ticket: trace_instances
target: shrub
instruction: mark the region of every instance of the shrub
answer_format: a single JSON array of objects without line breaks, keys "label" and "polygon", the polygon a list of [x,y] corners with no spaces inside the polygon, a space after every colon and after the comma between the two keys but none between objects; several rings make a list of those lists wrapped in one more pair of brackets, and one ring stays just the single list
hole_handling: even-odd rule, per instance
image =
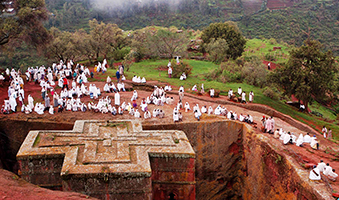
[{"label": "shrub", "polygon": [[276,61],[276,58],[274,57],[275,56],[269,53],[266,53],[265,56],[265,60],[272,61]]},{"label": "shrub", "polygon": [[123,47],[125,48],[115,50],[110,57],[111,57],[115,60],[120,60],[124,59],[125,56],[130,53],[131,49],[130,47]]},{"label": "shrub", "polygon": [[276,39],[272,38],[271,38],[268,40],[269,44],[273,45],[277,44],[277,43]]},{"label": "shrub", "polygon": [[277,88],[271,87],[265,87],[263,90],[263,94],[268,97],[274,100],[278,100],[279,98],[279,94],[276,89]]},{"label": "shrub", "polygon": [[244,64],[244,65],[241,70],[241,76],[245,82],[251,85],[257,86],[258,87],[262,87],[266,84],[267,80],[267,72],[266,68],[259,58],[255,57],[252,57],[252,59]]},{"label": "shrub", "polygon": [[175,60],[173,63],[172,61],[172,76],[175,78],[179,78],[182,74],[184,71],[186,75],[188,78],[189,76],[190,75],[192,70],[192,66],[191,66],[187,63],[183,61],[180,61],[180,64],[176,64]]}]

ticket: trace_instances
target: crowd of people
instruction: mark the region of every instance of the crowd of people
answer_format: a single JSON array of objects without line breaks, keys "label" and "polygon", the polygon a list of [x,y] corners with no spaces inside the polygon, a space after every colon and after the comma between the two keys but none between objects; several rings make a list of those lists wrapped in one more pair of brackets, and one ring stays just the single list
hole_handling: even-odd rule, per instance
[{"label": "crowd of people", "polygon": [[[24,87],[25,82],[20,71],[6,69],[5,74],[10,77],[10,84],[8,88],[8,99],[4,100],[4,104],[2,105],[1,112],[7,114],[17,111],[18,101],[21,108],[21,112],[28,114],[35,112],[40,115],[46,112],[53,114],[57,112],[61,113],[65,111],[80,112],[86,112],[91,111],[97,113],[117,115],[122,115],[127,113],[136,118],[142,118],[146,119],[155,118],[163,118],[168,115],[162,107],[165,105],[174,106],[172,116],[174,122],[178,122],[183,121],[183,112],[192,114],[196,120],[200,121],[203,115],[225,116],[227,119],[234,120],[251,124],[255,123],[252,116],[249,114],[237,113],[236,111],[228,110],[225,106],[219,105],[215,108],[211,105],[206,105],[200,106],[196,103],[192,108],[188,101],[183,104],[185,90],[183,86],[180,86],[178,93],[179,98],[177,103],[167,92],[172,90],[171,86],[160,87],[154,86],[154,90],[146,98],[142,98],[138,106],[138,102],[140,98],[136,90],[133,91],[130,100],[121,102],[120,92],[126,92],[124,81],[126,79],[123,73],[123,66],[119,66],[117,72],[117,83],[114,83],[108,75],[105,84],[103,88],[99,88],[93,83],[89,83],[88,78],[93,77],[93,73],[86,67],[79,64],[75,65],[72,61],[65,63],[61,60],[59,64],[54,63],[51,67],[31,67],[24,73],[26,76],[26,81],[33,81],[40,86],[41,92],[42,102],[35,102],[31,94],[25,94]],[[275,121],[273,117],[267,117],[263,116],[262,121],[263,132],[272,134],[274,138],[281,140],[283,144],[294,144],[299,147],[309,144],[314,149],[319,149],[319,142],[314,134],[312,138],[308,133],[305,135],[301,134],[297,137],[294,133],[286,132],[281,128],[275,130]],[[327,176],[334,181],[338,176],[328,163],[326,165],[321,161],[310,173],[310,179],[315,180],[320,180],[320,172]],[[105,73],[107,70],[107,63],[105,59],[102,64],[98,63],[93,71]],[[246,92],[239,87],[237,93],[242,103],[247,103]],[[324,138],[332,138],[332,131],[324,126],[322,130]],[[132,79],[132,82],[141,83],[146,83],[146,79],[135,75]],[[249,102],[253,102],[254,94],[251,90],[248,96]],[[229,99],[236,97],[231,88],[228,92]],[[92,101],[88,102],[81,101],[84,96],[89,96]],[[213,88],[208,91],[211,97],[215,97],[215,91]],[[198,91],[197,85],[193,85],[192,91]],[[151,104],[156,106],[152,111],[148,108]],[[55,91],[58,85],[61,89],[59,94]],[[113,96],[106,96],[102,93],[113,93]],[[203,93],[205,89],[202,83],[200,90]]]},{"label": "crowd of people", "polygon": [[[305,145],[309,145],[312,149],[317,150],[319,150],[319,143],[317,140],[316,134],[315,136],[314,134],[312,138],[308,132],[304,136],[301,132],[298,137],[297,135],[296,135],[292,132],[287,132],[285,131],[281,128],[275,130],[275,122],[273,117],[267,117],[263,116],[262,121],[263,132],[266,133],[272,134],[275,139],[279,139],[284,145],[294,144],[299,147],[305,147]],[[312,180],[321,180],[321,173],[326,176],[329,180],[334,181],[336,181],[338,174],[335,173],[335,169],[332,169],[332,168],[329,163],[325,164],[321,159],[321,162],[314,166],[313,167],[310,172],[309,178]],[[324,126],[323,131],[324,132],[325,132],[324,128],[326,128]]]}]

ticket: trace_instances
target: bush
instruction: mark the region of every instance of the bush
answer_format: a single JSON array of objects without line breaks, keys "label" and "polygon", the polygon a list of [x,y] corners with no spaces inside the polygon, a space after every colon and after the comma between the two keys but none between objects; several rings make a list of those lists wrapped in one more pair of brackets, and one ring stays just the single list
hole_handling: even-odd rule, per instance
[{"label": "bush", "polygon": [[266,66],[264,66],[259,58],[255,57],[253,57],[250,61],[245,63],[241,70],[241,76],[245,82],[251,85],[253,85],[258,87],[262,87],[266,84],[267,80],[267,73]]},{"label": "bush", "polygon": [[272,61],[276,61],[276,58],[274,57],[275,56],[269,53],[266,53],[265,56],[265,60]]},{"label": "bush", "polygon": [[125,48],[115,50],[112,54],[113,55],[108,55],[111,57],[115,60],[120,60],[124,59],[125,56],[130,53],[131,49],[130,47],[123,47]]},{"label": "bush", "polygon": [[175,78],[179,78],[182,74],[184,71],[187,77],[188,78],[191,73],[192,69],[192,65],[191,67],[188,63],[182,61],[181,60],[179,65],[177,65],[175,61],[172,61],[172,76]]},{"label": "bush", "polygon": [[272,38],[271,38],[268,40],[269,44],[273,45],[277,44],[277,43],[276,39]]},{"label": "bush", "polygon": [[279,100],[279,94],[276,89],[277,88],[271,87],[265,87],[263,91],[263,94],[268,97],[272,99],[273,100]]}]

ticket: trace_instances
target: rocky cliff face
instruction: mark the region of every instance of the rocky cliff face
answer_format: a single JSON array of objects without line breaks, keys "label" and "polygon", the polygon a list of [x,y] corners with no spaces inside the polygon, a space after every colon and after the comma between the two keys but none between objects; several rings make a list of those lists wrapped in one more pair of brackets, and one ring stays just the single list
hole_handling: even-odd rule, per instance
[{"label": "rocky cliff face", "polygon": [[[307,199],[330,199],[329,194],[324,190],[320,192],[312,187],[307,177],[308,172],[300,168],[292,158],[287,155],[281,147],[281,144],[271,140],[271,138],[257,132],[250,126],[240,123],[232,121],[205,121],[203,122],[180,123],[174,124],[161,124],[155,125],[147,124],[143,124],[143,130],[181,130],[185,132],[196,153],[195,177],[196,181],[196,199]],[[18,141],[23,141],[29,130],[38,129],[71,129],[73,124],[64,124],[37,122],[10,121],[8,122],[0,122],[0,129],[11,139],[7,149],[11,151],[15,155],[21,145],[12,141],[14,139]]]},{"label": "rocky cliff face", "polygon": [[265,135],[259,134],[248,125],[232,121],[216,121],[212,122],[186,123],[162,125],[144,125],[143,129],[174,129],[183,130],[187,135],[196,153],[196,199],[203,199],[276,199],[301,199],[305,200],[330,199],[330,194],[322,187],[320,192],[310,185],[308,178],[308,172],[301,169],[299,165],[293,164],[296,162],[284,152],[279,141],[273,141]]}]

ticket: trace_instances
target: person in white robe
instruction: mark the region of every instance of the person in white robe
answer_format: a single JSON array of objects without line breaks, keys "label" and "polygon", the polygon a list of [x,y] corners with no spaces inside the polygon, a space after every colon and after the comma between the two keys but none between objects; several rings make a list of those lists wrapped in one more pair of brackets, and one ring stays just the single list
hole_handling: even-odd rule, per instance
[{"label": "person in white robe", "polygon": [[213,98],[215,94],[215,90],[213,88],[211,89],[210,89],[209,93],[210,91],[210,97]]},{"label": "person in white robe", "polygon": [[327,135],[327,128],[324,126],[323,125],[322,132],[325,139]]},{"label": "person in white robe", "polygon": [[16,112],[17,103],[16,100],[15,96],[16,96],[14,92],[13,95],[12,93],[9,99],[9,101],[10,107],[12,112]]},{"label": "person in white robe", "polygon": [[164,91],[172,91],[172,89],[170,85],[166,85],[164,88]]},{"label": "person in white robe", "polygon": [[317,140],[315,139],[317,139],[315,135],[311,138],[311,140],[310,144],[311,148],[315,149],[319,149],[319,144]]},{"label": "person in white robe", "polygon": [[195,85],[192,87],[192,91],[197,91],[197,85]]},{"label": "person in white robe", "polygon": [[187,102],[186,101],[184,108],[185,108],[185,112],[188,112],[190,109],[191,111],[189,103]]},{"label": "person in white robe", "polygon": [[252,116],[248,114],[248,123],[252,124],[253,122],[253,117]]},{"label": "person in white robe", "polygon": [[304,136],[303,141],[304,139],[304,143],[311,143],[311,136],[310,138],[309,133],[308,133]]},{"label": "person in white robe", "polygon": [[243,122],[245,118],[242,114],[242,112],[239,116],[239,121],[242,122]]},{"label": "person in white robe", "polygon": [[204,90],[204,84],[202,83],[201,88],[201,92],[203,95],[205,91]]},{"label": "person in white robe", "polygon": [[133,91],[133,96],[134,98],[132,99],[136,100],[138,98],[138,94],[136,90]]},{"label": "person in white robe", "polygon": [[242,88],[240,86],[238,89],[238,95],[241,96],[242,92]]},{"label": "person in white robe", "polygon": [[134,117],[136,118],[140,118],[141,116],[139,111],[138,110],[137,108],[134,113]]},{"label": "person in white robe", "polygon": [[197,120],[200,121],[201,114],[202,113],[198,112],[198,110],[195,110],[194,115]]},{"label": "person in white robe", "polygon": [[215,116],[216,115],[220,115],[221,113],[221,108],[219,104],[215,110],[214,111]]},{"label": "person in white robe", "polygon": [[233,90],[231,88],[228,92],[228,98],[231,99],[233,95]]},{"label": "person in white robe", "polygon": [[296,143],[297,138],[292,131],[291,135],[292,143]]},{"label": "person in white robe", "polygon": [[174,112],[173,115],[173,120],[174,122],[178,122],[179,120],[179,116],[178,112]]},{"label": "person in white robe", "polygon": [[325,168],[323,172],[324,175],[328,175],[332,170],[332,167],[328,164],[330,163],[327,163]]},{"label": "person in white robe", "polygon": [[335,173],[335,169],[332,169],[332,171],[330,171],[327,175],[330,180],[334,182],[335,180],[336,182],[336,180],[338,176],[338,175],[339,174]]},{"label": "person in white robe", "polygon": [[284,135],[283,143],[286,145],[287,144],[292,143],[292,141],[290,133],[288,133]]},{"label": "person in white robe", "polygon": [[132,82],[137,82],[137,76],[135,74],[132,79]]},{"label": "person in white robe", "polygon": [[142,101],[140,105],[142,111],[145,112],[148,110],[148,106],[146,102],[147,101]]},{"label": "person in white robe", "polygon": [[107,84],[111,83],[111,78],[108,76],[107,75],[106,83],[109,83]]},{"label": "person in white robe", "polygon": [[154,108],[153,113],[152,115],[155,119],[158,115],[157,109],[155,109]]},{"label": "person in white robe", "polygon": [[246,94],[244,90],[242,93],[242,103],[246,103]]},{"label": "person in white robe", "polygon": [[238,117],[236,112],[233,112],[234,120],[238,120]]},{"label": "person in white robe", "polygon": [[252,90],[249,94],[249,102],[252,103],[253,102],[254,94]]},{"label": "person in white robe", "polygon": [[123,115],[123,109],[120,105],[118,108],[118,113],[119,115]]},{"label": "person in white robe", "polygon": [[227,113],[227,119],[232,119],[232,111],[231,111]]},{"label": "person in white robe", "polygon": [[208,113],[209,115],[213,114],[213,110],[212,106],[209,106]]},{"label": "person in white robe", "polygon": [[317,167],[321,173],[322,172],[325,170],[326,166],[326,164],[322,161],[324,160],[320,160],[320,163],[318,163]]},{"label": "person in white robe", "polygon": [[207,111],[207,107],[205,106],[204,105],[201,109],[201,113],[206,113]]},{"label": "person in white robe", "polygon": [[303,142],[303,136],[300,132],[300,134],[296,142],[296,146],[302,147],[303,145],[302,146]]},{"label": "person in white robe", "polygon": [[120,106],[120,94],[117,92],[116,92],[114,97],[114,101],[116,106]]},{"label": "person in white robe", "polygon": [[49,112],[52,116],[54,113],[54,107],[52,106],[50,106],[49,111]]},{"label": "person in white robe", "polygon": [[[283,131],[279,133],[281,134],[280,135],[279,140],[284,141],[285,135],[286,134],[288,134]],[[280,128],[280,130],[281,130],[281,129]]]},{"label": "person in white robe", "polygon": [[313,168],[310,172],[309,177],[310,180],[314,180],[318,181],[316,180],[321,180],[321,175],[319,169],[316,168],[316,166],[313,166]]},{"label": "person in white robe", "polygon": [[30,94],[28,96],[28,106],[30,110],[33,110],[34,106],[34,100]]},{"label": "person in white robe", "polygon": [[121,80],[124,81],[126,80],[126,77],[123,75],[121,75]]},{"label": "person in white robe", "polygon": [[103,90],[108,93],[110,92],[110,88],[109,83],[107,83],[104,85],[104,89]]},{"label": "person in white robe", "polygon": [[180,80],[186,80],[187,77],[184,71],[180,77]]},{"label": "person in white robe", "polygon": [[144,76],[141,80],[141,83],[146,83],[146,80]]},{"label": "person in white robe", "polygon": [[40,115],[44,114],[44,108],[45,108],[43,104],[39,103],[37,104],[39,104],[36,112]]}]

